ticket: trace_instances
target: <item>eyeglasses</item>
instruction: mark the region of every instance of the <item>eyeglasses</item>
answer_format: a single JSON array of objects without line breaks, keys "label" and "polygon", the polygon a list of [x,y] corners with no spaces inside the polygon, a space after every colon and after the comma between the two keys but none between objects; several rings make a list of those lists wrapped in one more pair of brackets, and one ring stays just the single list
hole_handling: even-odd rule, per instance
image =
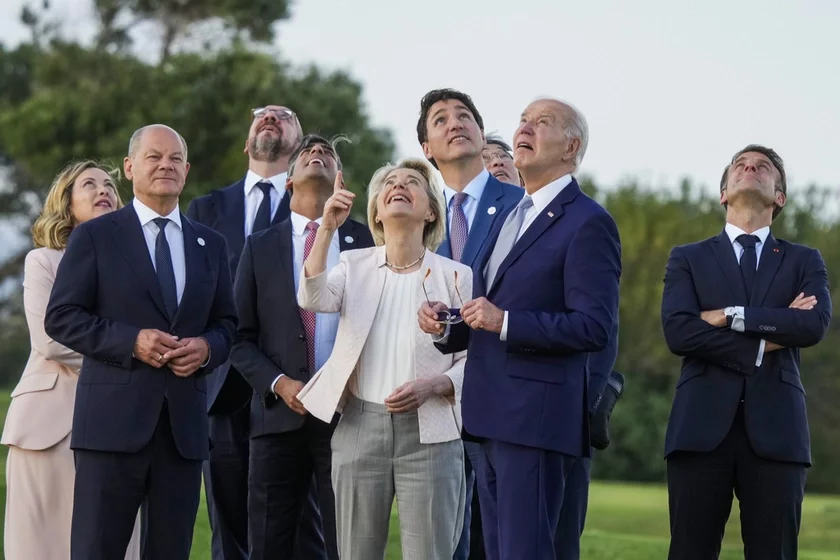
[{"label": "eyeglasses", "polygon": [[503,162],[510,161],[513,159],[511,155],[505,151],[492,151],[488,150],[482,152],[482,158],[485,164],[485,165],[490,163],[496,158]]},{"label": "eyeglasses", "polygon": [[[437,323],[452,325],[463,322],[463,318],[460,313],[460,308],[451,308],[447,310],[438,312]],[[432,272],[430,268],[428,268],[423,280],[422,287],[428,304],[432,308],[432,304],[425,286],[426,281]],[[456,294],[461,305],[462,308],[464,304],[462,297],[458,288],[458,272],[455,270],[454,277],[454,286]]]},{"label": "eyeglasses", "polygon": [[253,119],[260,118],[272,113],[279,121],[287,121],[291,120],[295,117],[295,113],[288,109],[280,109],[264,107],[253,108],[251,112]]}]

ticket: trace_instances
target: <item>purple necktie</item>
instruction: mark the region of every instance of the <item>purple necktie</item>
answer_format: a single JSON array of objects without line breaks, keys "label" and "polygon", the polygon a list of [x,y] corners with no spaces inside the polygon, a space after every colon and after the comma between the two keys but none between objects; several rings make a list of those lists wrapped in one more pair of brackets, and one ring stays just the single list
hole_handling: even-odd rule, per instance
[{"label": "purple necktie", "polygon": [[463,192],[454,194],[452,208],[452,219],[450,229],[450,240],[452,256],[453,260],[461,262],[463,251],[467,241],[469,230],[467,219],[464,213],[462,205],[468,195]]}]

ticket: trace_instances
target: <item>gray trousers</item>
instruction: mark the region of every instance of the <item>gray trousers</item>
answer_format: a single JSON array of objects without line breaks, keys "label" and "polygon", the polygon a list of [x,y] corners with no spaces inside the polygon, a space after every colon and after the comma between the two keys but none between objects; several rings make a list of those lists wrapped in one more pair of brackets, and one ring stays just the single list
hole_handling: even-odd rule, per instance
[{"label": "gray trousers", "polygon": [[417,413],[393,414],[387,412],[385,405],[361,401],[350,396],[332,439],[332,480],[336,501],[337,532],[339,555],[342,560],[372,560],[384,558],[388,536],[390,516],[395,495],[399,514],[402,554],[403,560],[424,560],[451,559],[462,530],[465,496],[465,484],[463,448],[461,440],[432,444],[420,444]]}]

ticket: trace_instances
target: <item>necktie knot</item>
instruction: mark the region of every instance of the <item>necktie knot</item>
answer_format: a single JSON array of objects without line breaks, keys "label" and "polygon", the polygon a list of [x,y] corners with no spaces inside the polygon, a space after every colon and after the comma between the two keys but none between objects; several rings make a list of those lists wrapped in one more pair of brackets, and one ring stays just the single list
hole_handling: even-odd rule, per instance
[{"label": "necktie knot", "polygon": [[165,230],[166,226],[170,220],[168,218],[162,217],[158,217],[160,218],[155,218],[153,219],[154,223],[158,226],[160,232],[163,232]]},{"label": "necktie knot", "polygon": [[453,197],[453,206],[457,207],[461,207],[467,198],[468,194],[463,192],[457,192]]},{"label": "necktie knot", "polygon": [[318,223],[314,221],[310,221],[306,226],[306,230],[311,233],[316,233],[319,227]]},{"label": "necktie knot", "polygon": [[534,205],[532,197],[526,194],[519,203],[518,208],[523,211],[524,211],[530,208]]},{"label": "necktie knot", "polygon": [[735,240],[744,248],[754,248],[760,242],[760,238],[754,235],[744,234],[740,234]]},{"label": "necktie knot", "polygon": [[270,197],[270,191],[273,186],[271,182],[266,181],[258,182],[256,186],[261,190],[264,196]]}]

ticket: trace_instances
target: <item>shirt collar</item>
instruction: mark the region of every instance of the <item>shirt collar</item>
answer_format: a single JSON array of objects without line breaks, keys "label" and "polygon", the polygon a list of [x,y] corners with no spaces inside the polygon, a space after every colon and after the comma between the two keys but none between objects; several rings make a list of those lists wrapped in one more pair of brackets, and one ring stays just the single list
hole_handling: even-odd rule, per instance
[{"label": "shirt collar", "polygon": [[269,181],[280,196],[284,195],[288,172],[283,172],[268,178],[264,178],[249,169],[246,174],[244,182],[244,191],[246,196],[250,194],[251,190],[255,187],[257,183],[264,181]]},{"label": "shirt collar", "polygon": [[[461,192],[465,193],[471,198],[477,201],[480,200],[487,182],[490,176],[489,172],[484,168],[476,177],[471,180]],[[448,207],[452,199],[458,191],[448,186],[444,186],[444,194],[447,207]]]},{"label": "shirt collar", "polygon": [[139,199],[134,198],[132,202],[134,209],[140,221],[141,227],[143,227],[156,218],[164,217],[176,224],[179,229],[181,229],[180,211],[177,205],[167,216],[161,216],[144,204]]},{"label": "shirt collar", "polygon": [[[738,236],[747,233],[740,228],[727,222],[725,226],[725,231],[730,240],[730,242],[734,244]],[[765,242],[770,233],[770,228],[768,225],[753,232],[753,235],[758,236],[762,244]]]},{"label": "shirt collar", "polygon": [[566,174],[536,191],[533,195],[530,195],[537,213],[541,212],[562,190],[572,182],[572,174]]},{"label": "shirt collar", "polygon": [[[312,220],[295,212],[291,212],[291,220],[293,231],[296,235],[301,236],[307,235],[306,227]],[[322,223],[323,218],[319,217],[315,222],[320,226]]]}]

